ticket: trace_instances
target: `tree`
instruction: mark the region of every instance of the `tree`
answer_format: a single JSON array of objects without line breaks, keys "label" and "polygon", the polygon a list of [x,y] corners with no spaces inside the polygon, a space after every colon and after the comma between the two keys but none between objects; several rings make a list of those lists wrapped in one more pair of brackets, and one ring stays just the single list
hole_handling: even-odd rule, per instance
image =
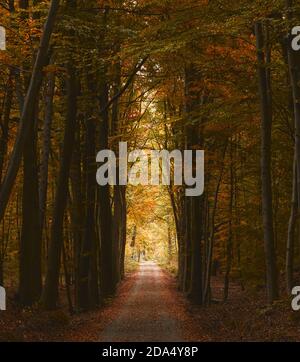
[{"label": "tree", "polygon": [[[39,114],[39,101],[37,101],[31,112],[28,116],[26,123],[30,123],[31,119],[35,120],[31,124],[27,135],[23,153],[23,186],[22,209],[22,227],[20,244],[19,293],[19,298],[22,305],[30,306],[39,300],[42,288],[41,251],[42,240],[41,237],[41,228],[39,210],[39,195],[38,191],[39,187],[38,172],[37,149],[37,129],[36,125]],[[25,11],[28,10],[28,1],[20,1],[20,8]],[[22,104],[21,113],[25,105]],[[27,84],[27,77],[25,77],[26,82]]]},{"label": "tree", "polygon": [[[262,206],[263,222],[266,262],[267,288],[268,299],[271,304],[278,296],[278,288],[276,260],[276,255],[274,243],[273,216],[272,193],[271,164],[271,142],[272,120],[272,110],[271,97],[270,80],[268,72],[269,58],[269,53],[267,53],[267,62],[266,60],[264,51],[264,47],[268,47],[268,40],[267,29],[265,30],[261,21],[255,24],[255,31],[257,42],[257,54],[258,66],[259,86],[261,103],[262,131],[261,166],[262,194]],[[267,32],[264,35],[264,30]]]},{"label": "tree", "polygon": [[30,117],[34,112],[35,102],[37,98],[41,84],[42,72],[43,68],[47,61],[50,40],[55,24],[55,20],[59,7],[59,0],[52,0],[51,3],[43,34],[40,43],[39,49],[36,58],[35,63],[27,93],[25,99],[17,137],[15,143],[12,156],[9,163],[8,169],[1,186],[0,193],[0,220],[3,220],[4,215],[20,164],[27,137],[31,127],[34,127],[34,121],[35,117]]},{"label": "tree", "polygon": [[68,67],[68,77],[66,81],[67,85],[67,110],[65,130],[61,160],[53,212],[53,219],[51,229],[50,245],[47,266],[47,271],[44,289],[42,296],[42,303],[46,309],[52,309],[56,308],[58,300],[59,277],[60,273],[61,256],[63,245],[63,227],[64,215],[67,202],[68,192],[68,184],[75,138],[75,133],[77,117],[77,104],[78,86],[75,69],[70,65]]}]

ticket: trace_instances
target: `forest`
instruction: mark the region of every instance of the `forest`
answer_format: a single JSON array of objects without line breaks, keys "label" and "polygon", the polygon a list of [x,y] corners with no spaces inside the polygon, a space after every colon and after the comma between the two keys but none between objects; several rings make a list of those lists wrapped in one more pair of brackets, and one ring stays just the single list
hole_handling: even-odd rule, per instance
[{"label": "forest", "polygon": [[[299,341],[300,312],[293,311],[291,304],[295,287],[300,286],[300,35],[300,0],[139,0],[0,0],[0,265],[0,286],[5,288],[7,311],[0,311],[0,341],[113,341],[163,341],[168,340],[207,341]],[[171,176],[167,183],[150,185],[119,182],[121,177],[120,164],[116,163],[116,183],[98,184],[96,178],[97,172],[106,162],[96,154],[109,149],[120,159],[120,145],[126,143],[129,152],[139,149],[148,154],[155,151],[191,150],[192,174],[197,168],[196,151],[205,151],[204,192],[191,197],[187,192],[191,183],[179,185],[175,178],[176,161],[170,162]],[[128,165],[129,170],[135,167],[133,160]],[[141,328],[133,332],[138,320]]]}]

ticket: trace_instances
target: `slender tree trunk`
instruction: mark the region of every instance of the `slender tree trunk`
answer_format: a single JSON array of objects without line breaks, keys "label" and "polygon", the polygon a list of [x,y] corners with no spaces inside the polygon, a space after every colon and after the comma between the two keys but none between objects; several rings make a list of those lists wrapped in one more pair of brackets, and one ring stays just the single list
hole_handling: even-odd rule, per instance
[{"label": "slender tree trunk", "polygon": [[[294,174],[294,183],[297,182],[293,186],[293,195],[292,206],[289,224],[288,235],[288,239],[286,259],[287,287],[289,295],[293,285],[293,264],[294,232],[300,201],[300,125],[300,62],[300,58],[299,51],[294,51],[291,46],[292,39],[290,33],[287,36],[288,42],[287,46],[288,52],[288,59],[290,78],[293,98],[294,114],[295,138],[295,162],[293,174]],[[292,25],[293,14],[292,7],[294,4],[294,0],[286,0],[286,5],[288,17],[290,21],[290,25]]]},{"label": "slender tree trunk", "polygon": [[[180,291],[184,291],[184,282],[185,260],[186,240],[185,233],[186,229],[185,224],[186,223],[185,206],[184,207],[185,199],[183,193],[181,193],[179,197],[180,197],[180,202],[179,211],[180,209],[179,222],[180,232],[178,240],[179,249],[178,260],[178,286]],[[182,192],[184,192],[183,189]]]},{"label": "slender tree trunk", "polygon": [[172,240],[171,229],[169,225],[168,227],[168,261],[169,265],[171,263],[172,255]]},{"label": "slender tree trunk", "polygon": [[[187,227],[187,238],[186,242],[187,248],[186,270],[188,274],[189,282],[187,286],[188,295],[193,302],[197,304],[202,304],[203,296],[203,264],[201,243],[203,239],[204,221],[204,215],[203,211],[204,207],[204,195],[194,197],[186,197],[187,216],[188,215],[186,227]],[[200,104],[200,93],[198,89],[199,83],[201,76],[200,70],[192,64],[186,69],[185,76],[186,100],[186,114],[193,119],[195,111],[197,111]],[[201,149],[203,142],[203,135],[201,123],[197,122],[195,125],[188,125],[186,128],[186,143],[187,149]],[[193,169],[195,169],[196,163],[195,153],[194,152],[193,163]]]},{"label": "slender tree trunk", "polygon": [[224,148],[223,157],[223,161],[221,169],[216,188],[214,196],[214,202],[211,216],[210,231],[208,239],[208,245],[205,276],[204,277],[204,284],[203,303],[209,303],[210,295],[210,288],[211,276],[212,262],[214,245],[215,233],[215,220],[217,209],[220,189],[225,167],[225,160],[227,148],[227,141]]},{"label": "slender tree trunk", "polygon": [[0,262],[0,286],[2,286],[3,288],[4,284],[4,263],[1,257]]},{"label": "slender tree trunk", "polygon": [[[113,264],[114,271],[114,283],[118,284],[121,278],[120,261],[121,252],[122,224],[122,206],[123,208],[122,199],[122,187],[117,181],[117,185],[114,186],[113,199],[114,210],[113,215],[113,257],[114,265]],[[118,137],[119,129],[119,98],[116,98],[112,106],[112,123],[111,135],[116,138],[117,141],[120,141],[120,137]],[[115,66],[114,96],[117,95],[121,86],[121,68],[120,61],[118,61]],[[119,152],[118,142],[115,142],[114,146],[114,150],[117,158],[119,156],[118,150]],[[120,51],[118,43],[116,46],[116,52]],[[117,180],[118,182],[119,169],[117,166]]]},{"label": "slender tree trunk", "polygon": [[[41,257],[42,244],[41,239],[41,227],[39,217],[39,196],[38,192],[39,186],[38,178],[37,143],[37,127],[39,111],[39,99],[37,99],[35,107],[32,108],[31,112],[28,116],[28,123],[32,118],[37,120],[30,123],[30,128],[26,138],[23,156],[23,186],[22,209],[22,227],[20,243],[19,293],[19,298],[21,305],[30,306],[39,300],[41,294],[42,284]],[[28,1],[20,1],[21,10],[28,11]],[[22,114],[24,106],[22,95],[20,103],[21,105],[20,113]],[[25,12],[24,19],[28,17]],[[26,83],[28,83],[27,77],[25,77]]]},{"label": "slender tree trunk", "polygon": [[0,183],[1,183],[4,166],[4,163],[7,150],[8,140],[9,125],[11,109],[12,105],[13,93],[13,73],[14,72],[10,71],[8,80],[7,85],[7,91],[5,97],[4,103],[3,118],[3,120],[1,116],[0,130],[1,128],[0,149]]},{"label": "slender tree trunk", "polygon": [[86,122],[86,158],[85,162],[86,174],[85,207],[86,207],[84,231],[79,268],[79,308],[86,310],[90,308],[93,303],[94,306],[97,302],[96,300],[92,301],[91,298],[91,293],[89,279],[92,267],[94,245],[96,244],[95,231],[95,197],[96,185],[95,181],[96,167],[94,159],[96,154],[95,147],[95,128],[93,119],[88,119]]},{"label": "slender tree trunk", "polygon": [[232,143],[233,141],[231,138],[230,155],[230,187],[229,210],[228,234],[226,249],[226,267],[224,281],[224,301],[227,301],[229,293],[230,271],[231,273],[232,263],[233,241],[233,229],[232,231],[233,215],[234,189],[234,180],[233,157],[233,147]]},{"label": "slender tree trunk", "polygon": [[[41,250],[42,250],[39,213],[38,176],[37,161],[36,134],[36,130],[33,123],[25,143],[24,154],[23,196],[22,207],[22,227],[20,247],[20,261],[19,296],[21,304],[29,306],[39,300],[41,293],[42,286],[41,263]],[[38,111],[35,115],[31,115],[38,118]]]},{"label": "slender tree trunk", "polygon": [[73,314],[74,311],[73,306],[71,294],[71,287],[70,289],[71,284],[71,280],[70,275],[68,269],[67,261],[67,257],[65,247],[63,244],[62,255],[62,257],[64,273],[65,278],[66,292],[68,303],[69,313],[72,314]]},{"label": "slender tree trunk", "polygon": [[255,30],[257,42],[257,51],[258,67],[259,85],[261,108],[262,126],[261,167],[262,193],[262,203],[263,225],[266,263],[267,289],[268,300],[271,304],[277,298],[279,293],[278,288],[276,257],[274,242],[273,217],[272,190],[271,167],[272,119],[271,88],[268,81],[267,66],[270,64],[266,64],[265,60],[264,45],[265,47],[264,34],[264,28],[261,22],[257,22],[255,25]]},{"label": "slender tree trunk", "polygon": [[75,71],[70,66],[68,70],[67,89],[67,114],[64,139],[56,193],[54,204],[53,217],[51,228],[51,234],[46,279],[42,299],[43,304],[46,309],[52,309],[56,308],[58,299],[58,293],[61,259],[61,255],[63,244],[63,226],[64,214],[67,202],[68,190],[68,183],[70,171],[75,138],[76,121],[77,111],[77,83]]},{"label": "slender tree trunk", "polygon": [[293,188],[292,193],[291,210],[288,228],[287,248],[286,251],[286,278],[287,292],[290,297],[291,291],[294,286],[293,281],[293,273],[294,255],[295,235],[295,231],[297,222],[298,210],[298,201],[297,178],[297,167],[296,152],[295,152],[293,172]]},{"label": "slender tree trunk", "polygon": [[203,292],[202,277],[203,273],[202,268],[202,259],[201,240],[203,233],[203,195],[198,197],[193,197],[191,201],[192,201],[192,216],[191,235],[192,239],[191,252],[192,252],[191,259],[191,284],[189,292],[189,296],[193,302],[198,304],[202,304]]},{"label": "slender tree trunk", "polygon": [[185,228],[184,239],[184,259],[183,280],[183,289],[182,289],[184,293],[188,293],[190,289],[191,277],[191,210],[190,204],[191,202],[191,198],[186,198],[185,196],[184,207],[184,216],[185,220],[184,224]]},{"label": "slender tree trunk", "polygon": [[83,225],[84,214],[82,208],[82,186],[83,182],[81,162],[81,142],[80,121],[76,130],[74,152],[73,151],[72,164],[70,174],[71,185],[72,195],[71,214],[72,224],[72,235],[74,246],[74,267],[75,289],[75,303],[76,307],[79,307],[79,286],[80,282],[79,277],[79,272],[80,254],[82,246],[82,232],[84,228]]},{"label": "slender tree trunk", "polygon": [[[114,272],[114,257],[112,215],[110,195],[110,185],[98,187],[99,203],[99,215],[100,237],[101,241],[100,264],[101,269],[100,276],[101,274],[100,281],[102,297],[105,298],[115,293]],[[109,125],[109,118],[108,109],[104,106],[108,104],[108,94],[109,90],[106,81],[106,74],[103,74],[100,101],[100,108],[103,109],[101,116],[101,120],[99,132],[100,142],[100,150],[108,149]]]},{"label": "slender tree trunk", "polygon": [[114,247],[113,255],[114,254],[114,274],[115,283],[118,284],[121,278],[120,271],[120,263],[121,247],[122,229],[121,231],[122,225],[122,206],[123,208],[121,196],[122,189],[121,191],[122,186],[118,185],[117,184],[114,188],[114,202],[113,225]]},{"label": "slender tree trunk", "polygon": [[[300,59],[299,52],[294,51],[291,47],[291,38],[289,33],[288,40],[289,44],[288,45],[288,58],[291,84],[293,96],[294,111],[295,123],[295,144],[297,164],[297,174],[300,175],[300,83],[300,62],[299,64]],[[293,0],[287,0],[286,4],[288,12],[288,18],[291,19],[293,14],[291,8],[293,5]],[[298,205],[300,205],[300,179],[299,175],[297,179],[298,199]]]},{"label": "slender tree trunk", "polygon": [[126,248],[127,228],[127,211],[126,190],[126,186],[122,186],[120,191],[121,191],[122,214],[121,217],[122,218],[121,223],[121,241],[120,239],[121,244],[120,249],[121,249],[120,254],[120,275],[121,279],[123,279],[125,275],[125,254]]},{"label": "slender tree trunk", "polygon": [[55,74],[50,74],[47,80],[45,100],[45,113],[44,118],[43,139],[42,154],[40,168],[40,173],[39,196],[39,202],[40,218],[41,226],[43,229],[47,200],[48,178],[48,167],[50,150],[51,142],[51,129],[53,114],[53,102],[55,83]]}]

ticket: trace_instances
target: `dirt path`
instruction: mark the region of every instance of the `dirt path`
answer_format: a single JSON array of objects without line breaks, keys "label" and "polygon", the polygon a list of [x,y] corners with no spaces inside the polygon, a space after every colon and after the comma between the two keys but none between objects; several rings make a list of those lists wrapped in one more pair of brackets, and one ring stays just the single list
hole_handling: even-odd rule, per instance
[{"label": "dirt path", "polygon": [[[85,313],[79,313],[69,318],[65,308],[55,311],[47,312],[36,309],[21,309],[13,305],[13,298],[10,299],[9,308],[0,320],[0,341],[48,341],[59,342],[63,341],[82,342],[129,342],[142,341],[149,342],[188,341],[192,342],[257,341],[285,341],[294,342],[299,341],[299,332],[300,320],[297,314],[291,311],[290,301],[283,300],[271,307],[265,304],[265,292],[254,294],[243,291],[237,283],[231,282],[229,300],[225,303],[214,303],[209,306],[203,307],[192,305],[183,294],[177,290],[177,282],[174,277],[154,264],[149,262],[141,264],[138,271],[128,273],[125,279],[120,285],[115,297],[107,300],[103,306]],[[213,298],[222,299],[224,282],[222,275],[212,279]]]},{"label": "dirt path", "polygon": [[105,328],[100,337],[100,341],[109,342],[121,341],[124,342],[136,342],[140,341],[151,342],[160,342],[158,341],[169,342],[183,341],[181,326],[179,319],[172,312],[174,302],[172,292],[170,289],[169,282],[166,278],[165,274],[158,265],[152,262],[143,262],[140,266],[136,279],[127,299],[124,302],[120,309],[118,316]]}]

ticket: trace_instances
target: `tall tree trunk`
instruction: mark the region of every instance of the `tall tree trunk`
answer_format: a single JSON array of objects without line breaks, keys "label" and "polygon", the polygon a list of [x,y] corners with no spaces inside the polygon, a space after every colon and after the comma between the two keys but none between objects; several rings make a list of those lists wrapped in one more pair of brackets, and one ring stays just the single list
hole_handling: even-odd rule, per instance
[{"label": "tall tree trunk", "polygon": [[76,130],[75,141],[75,145],[73,154],[70,174],[71,188],[72,198],[71,209],[72,231],[72,237],[74,245],[74,267],[75,289],[75,303],[76,307],[79,307],[79,272],[80,254],[82,246],[82,235],[84,227],[83,226],[84,213],[82,209],[82,196],[83,198],[82,186],[83,182],[81,162],[81,139],[80,122],[78,122],[78,126]]},{"label": "tall tree trunk", "polygon": [[[41,293],[42,284],[41,265],[41,239],[39,211],[38,179],[36,137],[36,130],[32,122],[30,131],[27,136],[27,139],[25,143],[24,154],[23,196],[22,203],[22,228],[20,246],[20,265],[19,292],[20,304],[29,306],[39,300]],[[36,112],[32,117],[38,117],[38,112]]]},{"label": "tall tree trunk", "polygon": [[191,220],[192,221],[191,228],[191,236],[192,240],[191,251],[191,283],[189,292],[189,296],[193,302],[198,304],[202,304],[203,292],[202,277],[203,273],[202,266],[202,259],[201,240],[203,233],[203,196],[192,197],[191,203],[192,201]]},{"label": "tall tree trunk", "polygon": [[[113,241],[112,214],[110,198],[110,185],[98,187],[99,203],[99,215],[100,237],[101,241],[100,264],[101,269],[100,273],[101,277],[100,276],[101,293],[104,298],[114,294],[115,290],[114,275],[114,264]],[[101,121],[99,129],[100,145],[100,150],[108,149],[109,125],[109,117],[108,110],[104,107],[108,102],[108,86],[105,79],[103,79],[100,101],[100,105],[101,109],[104,109],[101,115]]]},{"label": "tall tree trunk", "polygon": [[172,253],[172,240],[171,229],[169,225],[168,227],[168,261],[169,265],[171,263]]},{"label": "tall tree trunk", "polygon": [[[204,197],[203,195],[195,197],[186,197],[187,216],[188,215],[186,227],[187,227],[186,242],[187,249],[186,252],[187,261],[186,270],[190,275],[188,276],[190,280],[187,286],[188,295],[193,302],[198,304],[202,304],[203,294],[203,277],[202,254],[201,242],[203,238],[204,214],[203,215],[204,203]],[[200,101],[199,82],[201,79],[201,74],[194,64],[190,64],[186,69],[185,76],[186,100],[186,110],[187,116],[193,118],[201,103]],[[186,143],[187,149],[195,150],[201,148],[203,141],[202,126],[198,121],[194,124],[186,126]],[[193,163],[193,170],[196,170],[196,158],[194,152]]]},{"label": "tall tree trunk", "polygon": [[[290,78],[293,98],[294,114],[295,138],[295,162],[293,174],[294,178],[293,182],[297,184],[293,184],[293,192],[291,213],[289,222],[288,237],[287,252],[286,256],[287,288],[289,293],[293,286],[292,284],[293,280],[293,264],[294,232],[300,201],[300,128],[300,62],[299,64],[300,58],[299,51],[294,51],[291,46],[292,41],[291,34],[288,34],[288,42],[287,46],[288,50],[288,59]],[[293,16],[292,6],[294,5],[294,0],[286,0],[286,5],[288,17],[291,26],[292,26]]]},{"label": "tall tree trunk", "polygon": [[271,165],[272,124],[272,115],[271,92],[270,85],[268,81],[267,66],[265,59],[264,47],[265,45],[264,28],[261,22],[257,22],[255,25],[255,29],[257,45],[258,74],[259,78],[259,86],[261,106],[261,114],[262,122],[261,126],[262,134],[261,159],[262,202],[263,227],[266,263],[267,290],[268,300],[271,304],[279,295],[278,287],[276,257],[274,242],[273,217],[272,192]]},{"label": "tall tree trunk", "polygon": [[[293,50],[291,46],[291,37],[289,33],[288,40],[289,44],[288,45],[288,58],[291,84],[293,96],[294,113],[295,123],[295,143],[297,166],[297,175],[298,175],[297,179],[298,199],[298,205],[300,205],[300,176],[299,178],[300,172],[300,83],[300,59],[299,52]],[[288,13],[288,17],[291,21],[293,14],[291,8],[293,5],[293,0],[287,0],[286,2]]]},{"label": "tall tree trunk", "polygon": [[4,167],[4,163],[7,150],[8,141],[9,123],[11,110],[12,106],[13,92],[13,73],[14,72],[10,71],[8,80],[7,85],[7,90],[4,101],[3,118],[3,120],[1,116],[0,122],[1,120],[0,127],[1,132],[0,145],[0,184],[1,182]]},{"label": "tall tree trunk", "polygon": [[118,284],[121,278],[120,271],[120,263],[121,247],[122,229],[121,231],[122,225],[122,206],[123,208],[121,196],[122,186],[116,185],[114,188],[114,202],[113,225],[113,239],[114,237],[113,245],[114,251],[113,249],[114,269],[114,279],[116,284]]},{"label": "tall tree trunk", "polygon": [[19,168],[27,136],[34,122],[34,117],[29,118],[33,113],[35,106],[36,99],[37,99],[41,83],[43,66],[45,65],[48,57],[48,49],[55,22],[56,15],[59,7],[59,0],[52,0],[44,30],[41,40],[32,74],[30,83],[25,100],[17,136],[6,174],[0,189],[0,222],[3,218],[10,196]]},{"label": "tall tree trunk", "polygon": [[180,203],[179,208],[179,230],[180,230],[178,238],[178,287],[180,291],[184,291],[184,279],[185,261],[186,239],[185,235],[186,227],[185,228],[186,219],[184,203],[185,203],[185,198],[183,194],[184,190],[182,190],[179,197],[180,198],[179,203]]},{"label": "tall tree trunk", "polygon": [[297,166],[296,151],[294,158],[293,177],[293,188],[292,193],[291,210],[290,217],[288,225],[288,233],[286,253],[286,282],[287,292],[290,297],[291,291],[294,286],[293,281],[293,272],[294,256],[295,234],[295,230],[297,222],[298,210],[298,200],[297,177]]},{"label": "tall tree trunk", "polygon": [[233,241],[233,232],[232,228],[233,220],[233,213],[234,191],[235,193],[234,184],[234,180],[233,157],[233,143],[232,145],[233,140],[231,138],[230,155],[230,186],[229,209],[229,214],[228,231],[228,235],[226,249],[226,267],[224,281],[224,301],[227,301],[229,293],[230,271],[231,273],[232,263]]},{"label": "tall tree trunk", "polygon": [[50,150],[51,142],[51,129],[53,114],[53,102],[55,83],[55,76],[52,72],[48,77],[46,86],[45,103],[44,128],[43,126],[43,141],[41,161],[40,168],[40,173],[39,196],[39,204],[40,216],[41,228],[43,228],[47,201],[48,177],[48,167]]},{"label": "tall tree trunk", "polygon": [[121,211],[122,209],[121,222],[121,230],[120,243],[121,241],[120,250],[120,275],[121,279],[123,279],[125,275],[125,254],[126,248],[127,228],[127,209],[126,190],[126,186],[121,186],[121,191],[120,189],[121,195],[121,200],[122,206]]},{"label": "tall tree trunk", "polygon": [[47,271],[44,289],[42,299],[43,304],[46,309],[52,309],[56,308],[58,299],[58,293],[61,259],[61,255],[63,244],[63,228],[64,214],[67,202],[68,192],[68,183],[70,171],[75,138],[76,121],[77,111],[77,83],[75,71],[71,66],[68,70],[67,89],[67,113],[65,131],[61,161],[54,204],[52,225],[51,226],[51,232],[49,252],[47,267]]},{"label": "tall tree trunk", "polygon": [[182,281],[183,285],[182,289],[184,293],[188,293],[190,289],[191,275],[191,220],[191,206],[190,208],[191,198],[184,197],[184,210],[183,215],[185,220],[184,221],[184,246],[183,251],[184,255],[183,274],[183,279]]},{"label": "tall tree trunk", "polygon": [[[39,187],[38,179],[37,152],[37,127],[39,111],[39,98],[36,103],[28,117],[28,123],[32,118],[37,120],[34,122],[30,122],[30,128],[26,138],[23,156],[23,186],[22,209],[22,227],[20,243],[20,257],[19,280],[19,298],[22,305],[30,306],[40,299],[42,284],[41,257],[42,244],[41,241],[41,227],[39,217],[39,195],[38,191]],[[20,1],[21,10],[28,11],[28,1]],[[24,104],[20,104],[22,105],[20,112],[23,113]],[[23,18],[27,20],[26,12]],[[28,83],[28,78],[25,82]]]},{"label": "tall tree trunk", "polygon": [[225,164],[225,160],[227,148],[227,140],[224,149],[223,156],[223,160],[221,169],[216,188],[214,196],[214,200],[212,212],[211,217],[210,227],[210,231],[208,239],[207,252],[206,269],[204,277],[204,286],[203,299],[203,303],[210,303],[210,290],[211,276],[212,264],[214,244],[215,234],[215,220],[217,209],[220,189],[224,172]]},{"label": "tall tree trunk", "polygon": [[62,259],[64,272],[66,291],[66,297],[67,295],[69,313],[72,314],[73,314],[74,310],[73,305],[71,294],[71,287],[70,289],[71,284],[71,280],[70,275],[68,269],[67,261],[67,257],[65,247],[63,244],[62,253]]},{"label": "tall tree trunk", "polygon": [[[123,186],[119,184],[119,169],[117,166],[117,185],[114,186],[113,199],[114,210],[113,215],[113,253],[114,283],[118,284],[121,278],[120,262],[122,238],[122,215],[123,211],[122,194],[121,196]],[[113,145],[115,153],[117,158],[119,157],[119,145],[120,137],[118,137],[119,131],[119,98],[115,98],[112,107],[112,117],[111,125],[112,123],[111,135],[116,138],[117,142]],[[121,68],[120,61],[116,62],[115,69],[114,96],[117,95],[121,86]],[[116,52],[120,52],[119,43],[116,46]]]},{"label": "tall tree trunk", "polygon": [[[95,176],[96,172],[95,161],[94,161],[96,152],[95,147],[95,127],[93,118],[86,121],[86,158],[85,162],[86,176],[85,205],[86,208],[85,217],[84,233],[80,258],[79,271],[79,299],[78,297],[79,308],[86,310],[99,301],[97,300],[91,300],[91,295],[96,293],[91,293],[90,286],[95,287],[89,284],[89,277],[90,279],[93,264],[93,251],[95,251],[96,240],[95,229],[95,194],[96,189]],[[92,280],[95,280],[95,276],[93,272]],[[97,285],[97,278],[96,281],[96,286]]]}]

